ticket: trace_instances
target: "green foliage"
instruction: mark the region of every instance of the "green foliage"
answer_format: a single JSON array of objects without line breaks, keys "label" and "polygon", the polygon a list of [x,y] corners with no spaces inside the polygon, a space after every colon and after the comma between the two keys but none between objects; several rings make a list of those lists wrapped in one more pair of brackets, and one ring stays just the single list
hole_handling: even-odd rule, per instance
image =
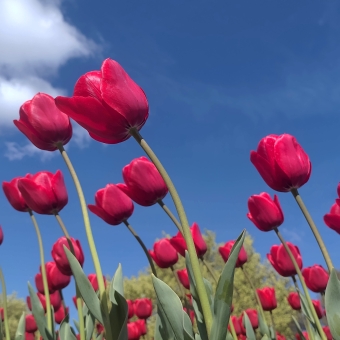
[{"label": "green foliage", "polygon": [[[277,331],[288,338],[292,338],[296,328],[292,320],[292,315],[299,319],[298,313],[292,310],[287,301],[287,294],[294,289],[290,280],[279,276],[266,259],[261,262],[260,256],[253,247],[253,239],[247,233],[244,243],[248,256],[248,261],[244,266],[255,287],[260,288],[267,286],[275,287],[278,304],[278,308],[273,311],[275,326]],[[240,316],[245,309],[252,308],[257,308],[256,301],[252,290],[241,269],[236,269],[235,273],[233,302],[234,310],[232,315]],[[152,299],[155,307],[156,303],[156,298],[149,269],[139,273],[138,277],[125,278],[124,285],[125,297],[132,300],[143,297],[148,297]],[[224,266],[224,262],[218,251],[219,245],[215,241],[215,234],[211,231],[205,231],[204,237],[208,246],[208,250],[204,257],[205,261],[212,267],[218,278]],[[190,293],[181,286],[179,286],[173,274],[171,269],[163,269],[157,268],[158,277],[172,288],[181,299],[184,306],[183,293]],[[201,264],[201,269],[204,277],[210,281],[215,291],[216,284],[205,265]],[[148,333],[146,337],[147,340],[152,339],[155,322],[155,317],[151,317],[148,321]],[[174,270],[185,268],[185,259],[180,256],[178,263],[174,266]],[[265,311],[267,324],[271,325],[270,313]]]}]

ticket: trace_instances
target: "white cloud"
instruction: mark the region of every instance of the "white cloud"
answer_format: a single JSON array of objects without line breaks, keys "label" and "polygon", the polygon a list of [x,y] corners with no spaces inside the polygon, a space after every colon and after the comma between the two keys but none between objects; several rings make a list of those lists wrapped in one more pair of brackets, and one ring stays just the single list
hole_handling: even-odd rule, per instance
[{"label": "white cloud", "polygon": [[5,153],[5,157],[12,161],[16,160],[20,160],[26,156],[30,157],[38,155],[42,161],[48,160],[48,159],[52,158],[55,154],[56,153],[52,152],[41,150],[35,147],[33,144],[29,143],[23,146],[21,146],[17,143],[13,142],[6,142],[5,144],[7,149]]},{"label": "white cloud", "polygon": [[91,138],[87,130],[86,130],[79,125],[77,124],[73,124],[73,135],[70,143],[72,144],[70,145],[74,144],[80,148],[84,148],[88,146],[91,140]]}]

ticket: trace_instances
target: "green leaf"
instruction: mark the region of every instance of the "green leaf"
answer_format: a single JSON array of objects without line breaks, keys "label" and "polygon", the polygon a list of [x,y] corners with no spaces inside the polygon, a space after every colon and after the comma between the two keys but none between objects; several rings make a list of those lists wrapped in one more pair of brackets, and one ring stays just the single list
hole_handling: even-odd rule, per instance
[{"label": "green leaf", "polygon": [[[300,325],[294,316],[292,316],[293,321],[294,321],[297,328],[297,331],[301,339],[302,340],[306,340],[304,336],[301,328]],[[308,323],[308,320],[307,321]]]},{"label": "green leaf", "polygon": [[266,335],[269,338],[271,338],[270,332],[268,326],[266,322],[267,321],[263,319],[262,314],[258,309],[258,316],[259,326],[259,330],[262,336]]},{"label": "green leaf", "polygon": [[246,331],[247,340],[256,340],[256,337],[252,326],[248,316],[247,313],[244,312],[243,315],[243,321],[245,325]]},{"label": "green leaf", "polygon": [[334,340],[340,340],[340,283],[337,277],[336,269],[335,271],[334,267],[331,271],[330,277],[327,286],[325,294],[325,306],[327,318],[330,329],[332,335]]},{"label": "green leaf", "polygon": [[152,275],[153,284],[158,302],[158,306],[162,309],[167,320],[174,334],[175,339],[180,340],[184,340],[183,321],[183,309],[182,304],[179,298],[175,292],[166,284],[162,281]]},{"label": "green leaf", "polygon": [[65,340],[77,340],[76,337],[71,330],[71,328],[69,324],[69,315],[66,315],[62,322],[61,323],[59,331],[60,333],[60,339]]},{"label": "green leaf", "polygon": [[227,333],[226,340],[234,340],[232,334],[228,331]]},{"label": "green leaf", "polygon": [[123,297],[124,297],[123,278],[122,268],[121,264],[119,264],[117,269],[112,280],[112,284],[110,286],[110,298],[111,302],[113,298],[114,301],[114,292],[116,291]]},{"label": "green leaf", "polygon": [[268,336],[266,334],[260,339],[263,340],[269,340]]},{"label": "green leaf", "polygon": [[79,323],[77,320],[73,319],[73,322],[76,328],[78,333],[80,332],[80,328]]},{"label": "green leaf", "polygon": [[103,338],[103,333],[100,333],[96,339],[97,340],[102,340]]},{"label": "green leaf", "polygon": [[184,339],[187,340],[194,340],[194,335],[192,327],[192,324],[189,316],[182,308],[183,316],[183,323]]},{"label": "green leaf", "polygon": [[216,288],[215,298],[214,298],[213,321],[211,332],[211,340],[225,340],[227,333],[226,320],[229,320],[231,310],[233,291],[233,283],[234,277],[235,267],[239,252],[242,246],[245,236],[245,229],[238,238],[234,244],[231,250],[229,258],[224,267]]},{"label": "green leaf", "polygon": [[[22,313],[21,317],[20,317],[18,325],[15,336],[15,340],[25,340],[25,313]],[[0,340],[2,340],[2,333],[1,324],[0,327],[0,334],[1,332]]]},{"label": "green leaf", "polygon": [[91,340],[93,334],[95,323],[95,319],[92,313],[88,313],[85,318],[85,320],[86,340]]},{"label": "green leaf", "polygon": [[314,328],[316,327],[312,312],[309,307],[306,297],[299,291],[298,291],[301,303],[301,310],[304,315],[305,315]]},{"label": "green leaf", "polygon": [[157,311],[156,322],[154,336],[154,340],[174,340],[174,334],[164,314],[163,310],[159,307],[158,306]]},{"label": "green leaf", "polygon": [[74,277],[78,287],[81,295],[84,301],[88,308],[94,316],[99,322],[103,324],[103,320],[100,306],[100,302],[92,286],[75,256],[71,253],[69,249],[64,245],[64,250],[67,257]]}]

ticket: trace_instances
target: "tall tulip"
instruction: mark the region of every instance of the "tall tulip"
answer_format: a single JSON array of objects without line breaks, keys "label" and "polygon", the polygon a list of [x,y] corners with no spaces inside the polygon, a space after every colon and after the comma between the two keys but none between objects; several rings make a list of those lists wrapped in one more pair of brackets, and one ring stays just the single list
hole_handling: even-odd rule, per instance
[{"label": "tall tulip", "polygon": [[[229,241],[223,246],[219,247],[219,252],[225,262],[229,259],[230,253],[235,241]],[[236,268],[242,267],[247,261],[248,257],[244,247],[242,246],[237,259],[236,264]]]},{"label": "tall tulip", "polygon": [[98,190],[95,195],[95,205],[88,204],[89,210],[101,218],[107,223],[111,225],[118,225],[124,221],[125,221],[132,215],[134,208],[132,200],[120,189],[116,185],[112,184],[108,184],[106,187]]},{"label": "tall tulip", "polygon": [[328,272],[320,265],[312,265],[314,266],[304,268],[302,272],[305,282],[308,288],[312,291],[316,293],[320,293],[325,291],[328,282],[329,276]]},{"label": "tall tulip", "polygon": [[187,269],[183,268],[185,269],[179,270],[177,270],[177,275],[181,283],[186,289],[190,289],[190,284]]},{"label": "tall tulip", "polygon": [[277,302],[275,294],[275,288],[271,287],[265,287],[261,289],[257,289],[257,293],[259,297],[262,307],[264,311],[270,311],[274,310],[277,306]]},{"label": "tall tulip", "polygon": [[149,253],[152,258],[159,268],[168,268],[174,265],[178,260],[178,255],[176,250],[172,245],[169,240],[165,238],[158,241],[154,243],[154,245],[153,250],[149,250]]},{"label": "tall tulip", "polygon": [[152,313],[152,303],[151,299],[146,298],[142,298],[140,299],[136,299],[134,302],[135,313],[138,318],[141,319],[146,319],[150,317]]},{"label": "tall tulip", "polygon": [[120,189],[134,201],[141,206],[150,206],[155,204],[164,198],[168,192],[168,189],[163,179],[154,164],[145,157],[140,157],[135,159],[123,168],[123,177],[125,184],[116,184]]},{"label": "tall tulip", "polygon": [[[333,204],[330,210],[330,212],[324,215],[324,221],[327,226],[331,229],[335,231],[339,234],[340,234],[340,206],[338,203],[334,203],[336,204]],[[337,202],[339,201],[338,199]]]},{"label": "tall tulip", "polygon": [[144,92],[129,76],[122,67],[115,61],[111,59],[106,59],[103,63],[100,71],[92,71],[85,74],[79,78],[75,86],[72,98],[64,97],[57,97],[55,100],[57,107],[89,132],[90,136],[97,141],[109,144],[115,144],[127,140],[130,136],[129,132],[132,127],[140,130],[147,120],[149,112],[148,102]]},{"label": "tall tulip", "polygon": [[[16,177],[9,182],[3,181],[2,186],[3,190],[7,199],[14,209],[21,212],[28,212],[30,209],[26,203],[18,187],[18,181],[24,177]],[[26,176],[27,178],[31,175],[27,174]]]},{"label": "tall tulip", "polygon": [[72,126],[69,117],[58,109],[55,104],[54,98],[47,94],[43,93],[38,93],[32,99],[25,102],[20,108],[19,114],[20,116],[20,120],[14,120],[14,123],[19,130],[38,148],[43,150],[52,151],[57,150],[59,144],[64,145],[68,143],[72,136]]},{"label": "tall tulip", "polygon": [[292,309],[297,310],[301,310],[301,304],[299,294],[296,292],[292,292],[288,295],[287,299],[289,303],[292,308]]},{"label": "tall tulip", "polygon": [[273,201],[268,193],[263,192],[258,195],[252,195],[248,200],[248,206],[249,212],[247,216],[255,225],[259,230],[266,232],[278,227],[282,224],[284,220],[284,216],[278,199],[277,195],[274,195],[274,199]]},{"label": "tall tulip", "polygon": [[[270,250],[270,254],[267,254],[267,258],[277,272],[282,276],[287,277],[291,276],[296,275],[296,271],[292,262],[290,258],[283,245],[273,245]],[[298,247],[289,242],[286,242],[294,257],[300,269],[302,268],[303,264],[301,255]]]},{"label": "tall tulip", "polygon": [[267,185],[274,190],[281,192],[288,192],[294,189],[298,189],[308,181],[311,173],[311,163],[308,156],[294,137],[288,134],[276,135],[272,134],[262,138],[258,145],[257,151],[251,151],[250,159]]}]

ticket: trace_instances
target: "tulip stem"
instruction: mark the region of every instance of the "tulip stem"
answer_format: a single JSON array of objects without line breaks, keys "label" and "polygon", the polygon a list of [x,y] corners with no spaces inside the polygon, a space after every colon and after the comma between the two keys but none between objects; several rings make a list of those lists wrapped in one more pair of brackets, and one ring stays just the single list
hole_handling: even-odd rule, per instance
[{"label": "tulip stem", "polygon": [[171,179],[160,161],[136,128],[131,128],[130,133],[146,153],[158,170],[166,184],[175,206],[179,217],[182,228],[183,236],[186,242],[189,255],[193,271],[197,291],[201,305],[208,336],[210,336],[212,324],[212,314],[207,293],[204,285],[202,273],[201,272],[197,255],[187,218],[185,211],[177,191]]},{"label": "tulip stem", "polygon": [[314,321],[318,332],[322,340],[327,340],[320,323],[319,319],[317,315],[313,304],[310,297],[308,290],[301,272],[299,267],[290,249],[286,243],[283,237],[277,228],[273,228],[288,254],[294,266],[295,270],[296,271],[303,289],[307,302],[309,308],[313,316]]},{"label": "tulip stem", "polygon": [[272,311],[270,311],[271,323],[272,323],[273,333],[274,339],[278,338],[276,337],[276,333],[275,329],[276,329],[274,321],[274,319]]},{"label": "tulip stem", "polygon": [[181,293],[184,304],[186,309],[187,309],[187,313],[189,316],[190,318],[189,311],[189,305],[186,298],[185,292],[180,281],[176,272],[175,271],[173,266],[170,267],[170,268],[176,280],[179,290]]},{"label": "tulip stem", "polygon": [[218,279],[212,267],[203,257],[204,256],[200,257],[200,259],[207,269],[212,277],[216,284],[218,283]]},{"label": "tulip stem", "polygon": [[176,218],[169,208],[166,206],[162,200],[159,200],[158,203],[161,207],[163,209],[173,222],[179,231],[183,234],[182,229],[182,227],[180,223]]},{"label": "tulip stem", "polygon": [[123,222],[138,242],[142,248],[147,258],[151,268],[152,272],[155,277],[157,277],[157,273],[152,259],[144,243],[139,236],[132,227],[127,220],[124,220]]},{"label": "tulip stem", "polygon": [[[7,305],[7,295],[5,282],[2,270],[0,267],[0,278],[2,289],[2,296],[4,312],[4,320],[5,330],[6,340],[10,340],[10,336],[8,320]],[[0,321],[1,323],[1,319]]]},{"label": "tulip stem", "polygon": [[41,271],[43,283],[45,299],[46,301],[47,325],[48,330],[52,333],[53,332],[52,327],[52,323],[51,306],[48,285],[44,256],[44,253],[43,244],[40,231],[37,222],[33,213],[30,209],[29,211],[28,211],[35,229],[37,235],[40,253]]},{"label": "tulip stem", "polygon": [[[76,282],[75,281],[76,295],[76,299],[77,309],[79,321],[79,328],[80,340],[84,340],[86,339],[85,334],[85,328],[82,304],[83,306],[81,295]],[[75,251],[68,232],[67,229],[58,213],[56,213],[55,216],[68,242],[70,249],[71,253],[75,256]],[[63,298],[62,292],[60,289],[60,296],[61,296],[65,312],[65,317],[66,315],[66,309]]]},{"label": "tulip stem", "polygon": [[78,195],[81,207],[87,238],[94,265],[95,270],[97,277],[100,295],[101,301],[105,291],[105,287],[104,282],[102,271],[100,264],[96,247],[93,237],[91,226],[86,203],[83,191],[77,175],[73,166],[62,144],[59,142],[58,147],[60,152],[68,168],[75,185]]},{"label": "tulip stem", "polygon": [[312,231],[317,242],[322,253],[328,268],[329,272],[331,272],[331,269],[334,268],[330,257],[326,247],[320,234],[317,227],[314,222],[300,195],[297,189],[292,189],[291,191],[296,201],[307,221]]}]

